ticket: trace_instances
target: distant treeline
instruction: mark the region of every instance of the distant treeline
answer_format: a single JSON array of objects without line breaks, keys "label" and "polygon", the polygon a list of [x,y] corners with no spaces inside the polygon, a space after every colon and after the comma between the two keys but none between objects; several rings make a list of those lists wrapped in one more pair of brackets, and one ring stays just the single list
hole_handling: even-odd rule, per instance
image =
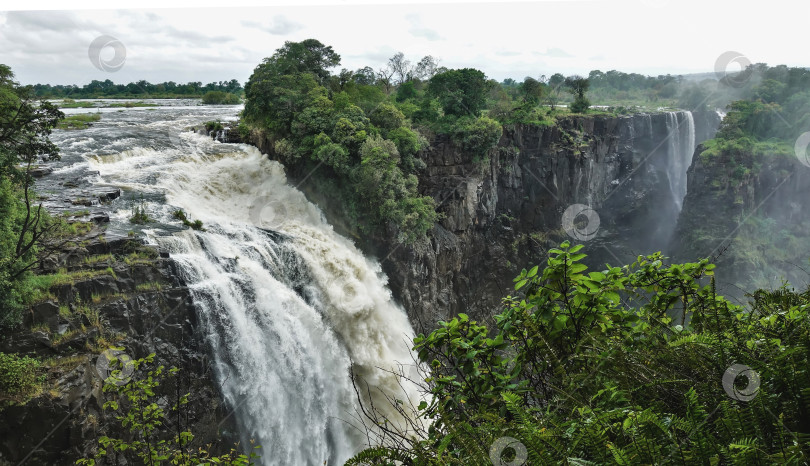
[{"label": "distant treeline", "polygon": [[185,98],[201,97],[208,92],[215,91],[228,93],[236,95],[242,95],[244,91],[240,82],[236,80],[213,82],[204,85],[200,82],[192,82],[181,84],[171,81],[154,84],[144,80],[123,84],[117,84],[108,79],[104,81],[94,80],[84,86],[39,84],[33,85],[35,96],[43,98],[69,98],[73,99],[96,98]]}]

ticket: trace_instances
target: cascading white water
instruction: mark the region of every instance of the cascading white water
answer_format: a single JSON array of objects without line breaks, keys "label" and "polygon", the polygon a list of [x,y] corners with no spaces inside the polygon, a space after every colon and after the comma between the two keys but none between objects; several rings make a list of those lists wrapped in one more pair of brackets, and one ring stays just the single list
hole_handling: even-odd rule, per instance
[{"label": "cascading white water", "polygon": [[667,174],[673,199],[680,213],[687,190],[687,171],[692,161],[693,153],[695,149],[695,127],[693,115],[690,111],[684,112],[668,112],[666,116],[667,138],[668,151],[667,156]]},{"label": "cascading white water", "polygon": [[224,145],[193,133],[182,133],[184,152],[140,148],[110,156],[89,158],[91,165],[105,182],[156,195],[165,194],[165,202],[147,203],[150,214],[169,224],[173,208],[183,208],[190,219],[203,221],[207,231],[185,231],[172,235],[149,234],[151,239],[170,251],[193,295],[206,336],[214,353],[217,376],[228,405],[233,408],[244,440],[254,439],[261,447],[261,465],[341,464],[362,448],[366,438],[359,421],[357,397],[350,376],[352,371],[364,380],[360,396],[370,400],[394,423],[406,424],[386,397],[403,400],[406,406],[417,406],[421,398],[415,385],[389,372],[414,362],[410,347],[414,333],[404,312],[393,302],[378,264],[366,259],[350,242],[333,231],[318,208],[307,201],[303,194],[287,184],[282,167],[251,147]]}]

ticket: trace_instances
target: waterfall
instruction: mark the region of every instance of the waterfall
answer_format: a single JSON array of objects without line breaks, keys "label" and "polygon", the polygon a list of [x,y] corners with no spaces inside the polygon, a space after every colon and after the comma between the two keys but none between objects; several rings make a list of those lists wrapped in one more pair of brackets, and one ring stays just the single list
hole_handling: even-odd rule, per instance
[{"label": "waterfall", "polygon": [[670,190],[678,211],[680,211],[687,191],[687,171],[691,163],[695,145],[695,126],[692,112],[685,112],[668,112],[666,116],[667,138],[668,149],[667,154],[667,174]]},{"label": "waterfall", "polygon": [[144,152],[136,165],[129,156],[92,159],[102,178],[121,187],[165,195],[165,203],[149,204],[150,212],[162,222],[172,223],[170,211],[181,207],[190,218],[202,220],[207,231],[187,230],[171,235],[148,232],[150,240],[169,250],[192,294],[202,330],[214,357],[215,373],[228,407],[234,412],[244,446],[250,439],[262,446],[260,465],[341,464],[360,450],[367,441],[351,376],[352,372],[362,380],[361,395],[366,405],[370,400],[395,425],[407,422],[390,404],[387,398],[403,400],[404,406],[417,406],[421,398],[414,384],[391,373],[414,363],[410,349],[414,333],[403,310],[393,302],[379,264],[364,257],[351,242],[334,232],[318,208],[287,183],[283,167],[251,147],[216,144],[210,139],[189,133],[181,136],[194,146],[184,153],[172,154],[171,150]]}]

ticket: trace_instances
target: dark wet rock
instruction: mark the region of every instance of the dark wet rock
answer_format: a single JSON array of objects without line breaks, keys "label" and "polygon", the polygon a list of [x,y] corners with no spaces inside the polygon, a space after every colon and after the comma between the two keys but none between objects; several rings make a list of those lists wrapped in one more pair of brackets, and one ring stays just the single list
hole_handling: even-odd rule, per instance
[{"label": "dark wet rock", "polygon": [[97,224],[105,223],[109,223],[110,219],[108,214],[104,212],[95,212],[90,214],[89,219],[93,222]]},{"label": "dark wet rock", "polygon": [[[602,219],[598,236],[585,243],[590,265],[601,269],[606,264],[634,260],[640,249],[666,246],[669,239],[650,229],[662,212],[676,209],[666,176],[666,163],[667,117],[665,113],[624,116],[593,116],[565,118],[552,127],[520,125],[506,126],[498,145],[483,163],[454,145],[448,136],[433,136],[430,146],[418,155],[427,166],[418,175],[420,193],[434,197],[443,216],[424,241],[410,246],[397,245],[392,235],[369,238],[351,231],[339,205],[322,190],[321,171],[311,176],[307,167],[287,166],[289,176],[310,199],[321,207],[331,224],[344,235],[358,237],[358,244],[366,254],[379,258],[395,298],[404,306],[417,330],[433,327],[435,321],[463,312],[484,321],[501,308],[501,298],[513,291],[512,280],[523,267],[543,263],[548,250],[569,238],[560,226],[563,213],[572,204],[591,205]],[[694,113],[696,143],[714,136],[720,119],[714,112]],[[250,142],[272,157],[273,142],[255,130],[250,136]]]},{"label": "dark wet rock", "polygon": [[108,202],[116,199],[121,196],[121,189],[117,188],[112,189],[104,190],[97,192],[97,196],[100,201],[104,202]]},{"label": "dark wet rock", "polygon": [[40,178],[50,174],[54,171],[53,168],[46,166],[37,166],[39,167],[32,168],[29,173],[35,178]]},{"label": "dark wet rock", "polygon": [[96,199],[80,198],[78,198],[71,201],[71,205],[82,206],[90,207],[93,206],[98,206],[100,202]]},{"label": "dark wet rock", "polygon": [[[0,351],[32,355],[55,362],[48,371],[43,393],[24,404],[0,407],[0,464],[17,464],[30,453],[26,464],[68,465],[96,450],[99,435],[125,435],[111,412],[101,409],[108,395],[102,392],[102,379],[95,366],[105,341],[113,341],[134,359],[156,353],[156,364],[180,368],[182,390],[193,395],[185,413],[189,423],[182,426],[195,433],[194,448],[213,443],[212,451],[216,453],[230,449],[236,441],[234,419],[228,416],[208,361],[207,349],[197,327],[197,319],[189,291],[174,278],[171,261],[160,256],[156,248],[144,245],[135,238],[106,236],[100,227],[96,226],[76,239],[75,244],[66,247],[37,273],[59,273],[68,276],[49,292],[56,298],[37,303],[26,313],[24,325],[9,334],[0,335]],[[175,386],[165,386],[162,391],[170,400]],[[169,419],[167,429],[174,432],[174,419]],[[126,263],[126,257],[137,257]]]}]

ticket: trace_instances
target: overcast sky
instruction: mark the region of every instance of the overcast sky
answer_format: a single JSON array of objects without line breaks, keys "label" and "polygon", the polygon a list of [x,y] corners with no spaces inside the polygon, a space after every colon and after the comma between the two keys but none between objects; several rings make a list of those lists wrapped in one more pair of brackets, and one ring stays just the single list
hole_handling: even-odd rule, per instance
[{"label": "overcast sky", "polygon": [[[111,10],[85,9],[111,4],[105,1],[28,1],[26,8],[73,8],[67,11],[8,11],[0,13],[0,63],[9,64],[21,83],[83,84],[95,79],[123,83],[145,79],[149,81],[202,82],[236,79],[245,83],[255,66],[285,42],[314,38],[332,47],[342,56],[342,67],[356,69],[367,65],[378,69],[398,50],[415,63],[424,55],[439,57],[441,65],[451,68],[474,67],[499,80],[560,72],[568,74],[610,69],[654,75],[713,71],[718,57],[728,51],[737,51],[751,61],[796,66],[810,66],[807,36],[809,3],[775,2],[653,0],[457,3],[445,4],[376,2],[332,2],[305,0],[305,6],[285,6],[283,2],[197,0],[196,5],[275,5],[219,8],[153,8],[184,4],[173,0],[145,0],[115,4],[145,6],[149,9]],[[126,50],[126,61],[117,72],[97,70],[88,57],[90,43],[102,34],[117,38]],[[102,48],[102,60],[114,57],[113,47]]]}]

